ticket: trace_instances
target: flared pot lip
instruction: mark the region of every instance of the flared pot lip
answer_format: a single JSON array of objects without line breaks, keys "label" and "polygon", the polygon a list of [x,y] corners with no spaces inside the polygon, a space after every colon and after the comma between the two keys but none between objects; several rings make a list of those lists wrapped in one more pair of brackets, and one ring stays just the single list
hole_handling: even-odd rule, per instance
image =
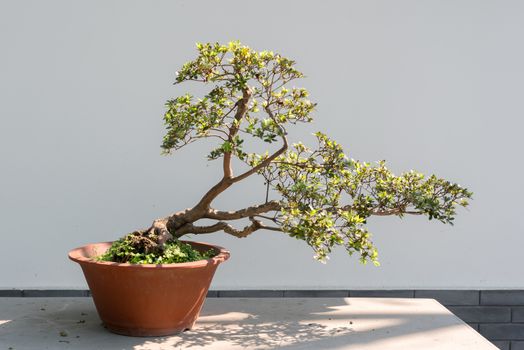
[{"label": "flared pot lip", "polygon": [[114,242],[111,241],[107,242],[103,242],[87,244],[71,250],[68,254],[69,259],[82,265],[83,264],[96,265],[101,266],[142,269],[167,269],[190,268],[198,268],[210,265],[217,265],[227,260],[230,256],[230,252],[223,247],[202,242],[186,241],[181,241],[181,242],[205,246],[220,251],[217,255],[211,258],[192,262],[164,264],[141,264],[121,263],[95,260],[94,258],[86,256],[86,252],[94,250],[98,247],[111,245]]}]

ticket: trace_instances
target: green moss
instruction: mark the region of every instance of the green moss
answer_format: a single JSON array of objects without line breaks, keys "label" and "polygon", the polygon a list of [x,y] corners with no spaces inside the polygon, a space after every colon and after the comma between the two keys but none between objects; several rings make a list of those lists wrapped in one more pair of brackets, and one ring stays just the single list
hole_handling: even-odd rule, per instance
[{"label": "green moss", "polygon": [[138,251],[132,244],[132,240],[128,237],[124,237],[114,242],[110,248],[102,255],[97,258],[98,261],[106,261],[123,263],[142,264],[164,264],[189,262],[208,259],[216,255],[215,250],[209,250],[205,252],[200,252],[194,248],[189,244],[178,241],[172,241],[165,244],[163,252],[157,253],[146,253]]}]

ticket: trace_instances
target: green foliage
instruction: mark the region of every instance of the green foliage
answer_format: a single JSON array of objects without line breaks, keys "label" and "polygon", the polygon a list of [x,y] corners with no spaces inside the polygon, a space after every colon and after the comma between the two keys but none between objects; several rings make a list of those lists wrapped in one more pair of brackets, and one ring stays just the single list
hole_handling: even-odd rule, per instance
[{"label": "green foliage", "polygon": [[369,217],[373,215],[396,215],[400,217],[406,214],[416,214],[427,215],[429,219],[436,219],[444,223],[453,224],[456,205],[467,206],[467,199],[472,197],[472,193],[458,185],[432,175],[427,178],[422,174],[412,171],[396,176],[388,169],[383,160],[374,166],[347,158],[342,147],[319,131],[316,135],[319,145],[314,151],[299,143],[265,168],[260,171],[282,197],[282,207],[278,219],[284,230],[293,237],[304,240],[314,249],[319,260],[325,260],[334,246],[344,246],[350,255],[358,251],[362,262],[369,260],[377,262],[377,252],[370,239],[370,235],[365,226]]},{"label": "green foliage", "polygon": [[212,257],[217,254],[212,250],[202,253],[196,250],[189,244],[176,241],[171,241],[166,243],[162,252],[154,252],[146,253],[137,249],[131,234],[114,242],[110,248],[102,255],[98,257],[98,261],[105,261],[136,264],[165,264],[189,262],[207,259]]},{"label": "green foliage", "polygon": [[[164,120],[167,131],[162,144],[163,152],[168,153],[201,138],[216,138],[220,140],[220,146],[209,153],[209,160],[217,159],[227,152],[232,152],[242,160],[246,155],[241,148],[246,134],[268,143],[274,142],[285,133],[282,126],[299,122],[311,122],[310,114],[316,105],[307,99],[308,95],[307,90],[300,88],[288,89],[285,85],[290,81],[303,76],[294,66],[294,62],[275,53],[266,51],[257,52],[237,42],[232,42],[227,45],[213,44],[197,44],[198,58],[185,64],[177,75],[176,84],[186,81],[195,81],[213,84],[211,91],[202,98],[197,99],[188,94],[167,101]],[[238,102],[247,96],[250,100],[245,114],[240,116],[237,110]],[[229,138],[232,129],[237,130],[241,133]]]},{"label": "green foliage", "polygon": [[[351,254],[358,253],[362,262],[371,261],[377,264],[377,253],[365,225],[371,216],[395,215],[401,217],[407,214],[422,215],[452,225],[457,206],[467,206],[472,193],[459,185],[432,175],[428,176],[412,171],[396,176],[387,168],[384,161],[372,164],[351,159],[345,154],[341,146],[322,133],[315,133],[319,145],[313,150],[298,142],[287,150],[287,127],[300,122],[311,122],[315,104],[309,101],[307,89],[287,86],[290,81],[304,77],[295,67],[295,62],[270,51],[257,52],[235,41],[225,45],[215,43],[197,44],[198,58],[183,65],[176,78],[176,84],[188,81],[194,81],[212,85],[211,91],[200,99],[187,94],[167,102],[164,120],[167,130],[162,146],[164,152],[168,153],[201,138],[217,138],[220,145],[209,152],[208,159],[213,160],[234,155],[265,178],[267,184],[281,196],[279,210],[271,220],[279,229],[293,237],[303,240],[314,249],[317,259],[324,261],[335,246],[342,246]],[[246,153],[246,135],[267,143],[282,142],[284,152],[272,155],[268,153]]]}]

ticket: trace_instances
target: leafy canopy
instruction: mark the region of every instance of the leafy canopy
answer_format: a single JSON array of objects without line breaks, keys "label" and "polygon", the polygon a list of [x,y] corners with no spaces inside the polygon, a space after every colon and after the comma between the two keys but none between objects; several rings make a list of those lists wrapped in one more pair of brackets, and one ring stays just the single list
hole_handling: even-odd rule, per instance
[{"label": "leafy canopy", "polygon": [[[314,249],[317,259],[324,261],[335,246],[343,246],[349,254],[358,253],[362,262],[371,261],[377,264],[377,253],[366,227],[367,220],[372,216],[417,214],[449,224],[453,223],[457,206],[467,206],[472,193],[459,185],[432,175],[428,177],[420,173],[410,171],[397,176],[388,169],[384,161],[373,164],[349,159],[340,145],[321,132],[315,133],[318,143],[315,148],[310,148],[301,143],[288,144],[287,128],[299,122],[311,122],[315,104],[309,101],[307,89],[288,86],[290,82],[304,76],[295,67],[295,62],[271,51],[257,52],[237,42],[232,42],[227,45],[216,43],[197,44],[198,55],[196,59],[185,64],[178,73],[175,84],[190,81],[200,82],[211,86],[210,92],[200,98],[187,94],[168,101],[164,120],[167,131],[162,144],[164,152],[169,153],[201,138],[215,138],[219,140],[219,146],[211,150],[207,157],[211,160],[223,158],[225,163],[233,156],[244,162],[252,170],[245,175],[256,173],[263,176],[269,188],[279,195],[278,204],[270,215],[250,215],[252,222],[256,219],[275,224],[272,228],[304,241]],[[246,153],[245,148],[246,135],[269,144],[278,143],[281,147],[275,153]],[[243,175],[236,178],[225,169],[224,178],[243,179]]]},{"label": "leafy canopy", "polygon": [[[195,60],[185,64],[177,74],[176,85],[185,81],[196,81],[215,85],[203,98],[196,98],[189,93],[166,102],[167,110],[164,116],[167,133],[164,138],[162,147],[166,153],[180,148],[200,138],[211,137],[222,139],[221,146],[210,152],[209,159],[217,159],[227,152],[232,152],[243,161],[246,155],[242,150],[244,140],[236,132],[230,137],[231,131],[236,130],[270,143],[277,141],[278,137],[285,134],[285,125],[313,121],[310,115],[315,105],[307,99],[309,93],[303,88],[287,88],[285,84],[304,75],[294,68],[295,62],[269,51],[256,52],[235,41],[226,46],[218,44],[197,44],[199,55]],[[244,111],[238,109],[240,101],[247,98],[249,102]]]}]

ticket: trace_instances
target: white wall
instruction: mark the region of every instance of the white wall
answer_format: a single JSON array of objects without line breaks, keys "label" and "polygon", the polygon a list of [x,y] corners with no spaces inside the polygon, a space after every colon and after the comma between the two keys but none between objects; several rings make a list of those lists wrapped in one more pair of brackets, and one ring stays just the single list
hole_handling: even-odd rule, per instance
[{"label": "white wall", "polygon": [[[185,86],[172,86],[176,69],[194,56],[195,41],[226,41],[238,39],[256,49],[271,49],[295,59],[308,78],[302,82],[319,105],[315,124],[301,134],[323,130],[345,146],[353,158],[364,160],[387,159],[392,169],[430,171],[466,185],[476,193],[470,210],[461,210],[454,228],[419,218],[378,218],[371,223],[383,267],[362,266],[339,250],[326,266],[315,262],[307,245],[274,232],[261,232],[241,240],[221,234],[201,238],[230,248],[233,258],[219,268],[213,287],[224,289],[258,288],[524,288],[523,260],[522,179],[524,50],[524,3],[519,1],[246,1],[57,1],[0,1],[0,288],[85,288],[79,268],[65,258],[69,249],[90,242],[112,240],[174,210],[191,206],[219,175],[216,165],[205,162],[206,144],[196,144],[168,158],[160,155],[163,101],[183,93]],[[227,210],[263,199],[263,186],[253,181],[228,193],[216,203]]]}]

